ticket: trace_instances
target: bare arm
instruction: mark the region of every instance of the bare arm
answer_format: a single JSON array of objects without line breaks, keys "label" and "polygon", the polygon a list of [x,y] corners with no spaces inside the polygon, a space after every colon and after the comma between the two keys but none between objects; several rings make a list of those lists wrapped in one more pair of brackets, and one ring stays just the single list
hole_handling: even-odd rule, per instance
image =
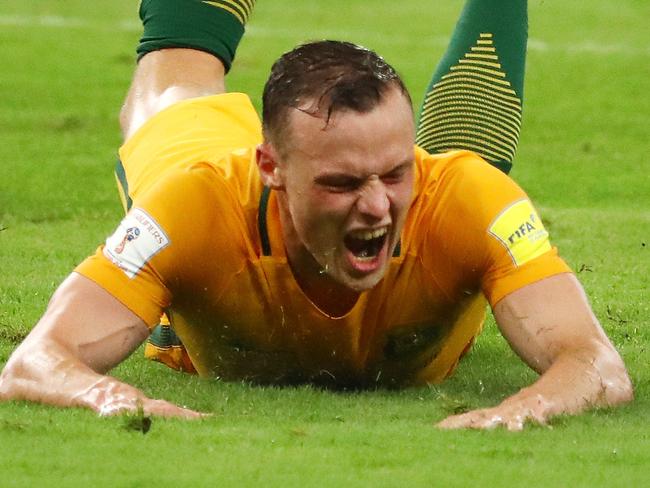
[{"label": "bare arm", "polygon": [[148,337],[148,329],[145,323],[111,295],[94,282],[73,272],[62,284],[52,298],[45,313],[34,329],[11,356],[0,376],[0,400],[22,399],[66,407],[79,406],[89,408],[104,416],[142,408],[146,414],[191,418],[200,417],[199,413],[176,406],[166,401],[150,399],[137,389],[103,374],[131,354]]},{"label": "bare arm", "polygon": [[619,355],[605,334],[591,310],[583,290],[576,277],[568,273],[551,277],[527,286],[505,297],[494,308],[494,314],[501,331],[513,349],[527,364],[542,375],[536,382],[508,398],[496,407],[473,411],[449,417],[437,425],[442,428],[491,428],[502,425],[511,430],[521,430],[527,420],[544,424],[550,417],[561,414],[575,414],[591,407],[615,406],[633,400],[633,390],[624,365]]}]

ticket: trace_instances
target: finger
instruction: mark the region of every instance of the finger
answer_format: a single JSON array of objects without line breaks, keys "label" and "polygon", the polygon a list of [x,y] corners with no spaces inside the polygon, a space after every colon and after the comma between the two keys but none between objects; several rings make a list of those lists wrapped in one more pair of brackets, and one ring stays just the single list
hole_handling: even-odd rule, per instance
[{"label": "finger", "polygon": [[122,399],[104,403],[98,410],[99,416],[112,416],[124,414],[141,412],[148,416],[155,416],[171,418],[181,418],[191,420],[210,416],[211,414],[196,411],[173,404],[164,400],[156,400],[145,398],[147,399]]},{"label": "finger", "polygon": [[440,429],[447,430],[462,428],[466,427],[464,418],[466,414],[461,414],[459,415],[453,415],[446,418],[436,424],[436,427]]},{"label": "finger", "polygon": [[506,425],[509,431],[522,431],[527,423],[531,423],[546,426],[548,422],[547,417],[543,413],[537,412],[533,409],[526,409],[525,411],[512,416],[508,421]]},{"label": "finger", "polygon": [[488,409],[475,410],[463,414],[451,416],[436,424],[436,427],[443,429],[459,429],[463,428],[478,429],[493,429],[503,425],[510,431],[514,432],[523,430],[528,420],[544,426],[547,425],[549,408],[544,404],[539,402],[532,407],[526,407],[522,405],[504,405]]},{"label": "finger", "polygon": [[477,410],[458,415],[451,416],[445,419],[436,425],[438,428],[445,429],[474,429],[489,430],[504,426],[510,431],[520,431],[524,428],[526,419],[529,418],[529,414],[523,414],[519,411],[514,411],[510,408],[506,409],[496,407],[494,408]]},{"label": "finger", "polygon": [[437,427],[445,430],[458,429],[475,428],[478,422],[477,418],[477,412],[469,412],[467,413],[450,416],[445,419],[437,424]]},{"label": "finger", "polygon": [[521,415],[513,415],[506,421],[505,425],[508,431],[514,432],[518,432],[523,430],[527,416]]},{"label": "finger", "polygon": [[460,429],[464,428],[477,429],[495,428],[498,423],[499,419],[495,419],[491,412],[488,410],[475,410],[463,414],[450,416],[437,424],[436,427],[443,429]]},{"label": "finger", "polygon": [[211,414],[193,410],[173,404],[164,400],[153,400],[149,399],[141,405],[145,415],[151,415],[170,418],[180,418],[190,420],[203,418],[213,415]]},{"label": "finger", "polygon": [[548,425],[548,420],[553,414],[553,404],[542,397],[538,396],[536,403],[530,409],[533,420],[539,424],[544,426]]},{"label": "finger", "polygon": [[138,408],[134,402],[116,401],[101,404],[96,410],[100,417],[105,417],[114,416],[127,413],[133,413],[137,412]]}]

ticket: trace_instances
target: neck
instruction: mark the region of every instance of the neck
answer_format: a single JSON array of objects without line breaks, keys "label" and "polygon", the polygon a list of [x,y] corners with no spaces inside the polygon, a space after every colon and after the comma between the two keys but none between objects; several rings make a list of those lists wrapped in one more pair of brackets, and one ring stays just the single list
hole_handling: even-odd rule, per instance
[{"label": "neck", "polygon": [[295,279],[303,292],[319,309],[328,315],[335,317],[343,316],[353,308],[361,293],[345,286],[330,277],[304,246],[296,234],[284,203],[279,201],[281,227],[288,261]]},{"label": "neck", "polygon": [[297,283],[308,298],[321,310],[328,315],[335,317],[340,317],[348,313],[355,305],[361,293],[342,285],[330,277],[304,248],[292,253],[287,246],[287,257]]}]

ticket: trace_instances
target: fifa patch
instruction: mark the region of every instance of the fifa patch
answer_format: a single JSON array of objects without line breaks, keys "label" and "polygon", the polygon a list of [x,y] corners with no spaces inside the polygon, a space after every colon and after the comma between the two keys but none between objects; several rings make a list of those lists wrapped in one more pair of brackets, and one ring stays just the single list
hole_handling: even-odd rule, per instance
[{"label": "fifa patch", "polygon": [[548,233],[544,227],[540,218],[529,200],[525,199],[515,202],[502,211],[494,220],[487,231],[501,242],[507,249],[515,265],[520,266],[550,250],[551,246],[548,237]]},{"label": "fifa patch", "polygon": [[144,265],[156,254],[166,247],[170,242],[169,238],[153,218],[140,208],[133,208],[122,221],[115,232],[107,239],[102,253],[117,266],[131,279],[135,276]]}]

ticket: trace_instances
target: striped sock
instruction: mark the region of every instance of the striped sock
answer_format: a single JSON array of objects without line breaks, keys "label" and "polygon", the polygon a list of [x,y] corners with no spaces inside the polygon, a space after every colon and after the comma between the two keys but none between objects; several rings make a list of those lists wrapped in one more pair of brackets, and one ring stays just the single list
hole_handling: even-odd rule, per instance
[{"label": "striped sock", "polygon": [[138,59],[149,52],[161,49],[177,47],[197,49],[211,53],[220,59],[228,71],[234,59],[237,47],[244,33],[244,27],[254,8],[255,0],[142,0],[140,7],[140,17],[143,23],[144,31],[137,49]]},{"label": "striped sock", "polygon": [[511,168],[520,133],[523,98],[523,88],[527,35],[527,0],[468,0],[454,31],[447,51],[436,69],[426,93],[420,114],[417,136],[417,143],[429,152],[436,153],[457,149],[468,149],[477,153],[492,164],[508,174]]}]

